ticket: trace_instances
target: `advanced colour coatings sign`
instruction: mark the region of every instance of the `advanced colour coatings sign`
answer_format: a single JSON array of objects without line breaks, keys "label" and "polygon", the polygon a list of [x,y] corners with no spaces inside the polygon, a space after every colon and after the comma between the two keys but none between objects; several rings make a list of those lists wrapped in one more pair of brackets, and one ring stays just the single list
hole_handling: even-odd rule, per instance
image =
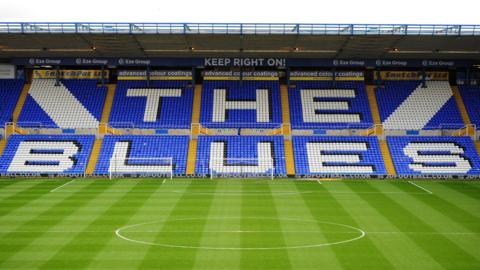
[{"label": "advanced colour coatings sign", "polygon": [[149,66],[176,67],[353,67],[368,68],[383,67],[402,68],[406,67],[427,68],[447,68],[468,67],[472,66],[473,62],[465,60],[424,60],[420,59],[414,60],[388,60],[368,59],[364,60],[342,59],[295,58],[229,58],[219,57],[171,58],[71,58],[62,57],[58,58],[15,58],[10,61],[13,65],[34,66],[39,66],[43,65],[60,66],[138,66],[142,67]]}]

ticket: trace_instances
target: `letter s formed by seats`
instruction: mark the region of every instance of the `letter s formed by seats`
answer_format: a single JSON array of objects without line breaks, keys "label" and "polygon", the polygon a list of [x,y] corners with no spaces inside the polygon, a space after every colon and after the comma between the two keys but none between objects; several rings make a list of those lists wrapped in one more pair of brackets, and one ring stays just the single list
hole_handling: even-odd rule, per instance
[{"label": "letter s formed by seats", "polygon": [[411,158],[414,161],[409,164],[409,169],[422,173],[439,174],[444,173],[448,174],[463,173],[468,173],[472,167],[469,159],[464,154],[464,149],[454,142],[409,142],[403,149],[404,154]]}]

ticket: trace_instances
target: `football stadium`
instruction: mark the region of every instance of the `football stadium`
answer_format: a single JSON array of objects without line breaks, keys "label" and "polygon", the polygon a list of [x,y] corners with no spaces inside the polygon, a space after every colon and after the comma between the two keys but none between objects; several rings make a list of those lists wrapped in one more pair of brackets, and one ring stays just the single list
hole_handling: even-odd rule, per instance
[{"label": "football stadium", "polygon": [[0,269],[480,269],[480,25],[215,23],[0,23]]}]

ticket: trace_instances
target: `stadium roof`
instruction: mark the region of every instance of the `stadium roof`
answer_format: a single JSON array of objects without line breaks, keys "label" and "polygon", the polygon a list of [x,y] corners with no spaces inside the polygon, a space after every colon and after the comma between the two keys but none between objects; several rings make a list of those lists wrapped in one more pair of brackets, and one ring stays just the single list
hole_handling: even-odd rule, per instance
[{"label": "stadium roof", "polygon": [[27,57],[158,57],[166,56],[185,57],[201,56],[290,57],[300,58],[305,57],[351,59],[458,59],[480,60],[480,25],[446,25],[364,24],[233,24],[173,23],[0,23],[0,58]]}]

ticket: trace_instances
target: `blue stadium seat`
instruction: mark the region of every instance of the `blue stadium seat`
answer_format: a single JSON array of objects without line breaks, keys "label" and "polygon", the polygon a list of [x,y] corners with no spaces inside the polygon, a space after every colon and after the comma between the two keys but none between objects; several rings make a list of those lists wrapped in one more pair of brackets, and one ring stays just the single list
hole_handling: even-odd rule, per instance
[{"label": "blue stadium seat", "polygon": [[480,128],[480,86],[472,86],[460,85],[459,88],[466,109],[472,123],[473,124],[475,124],[477,128]]},{"label": "blue stadium seat", "polygon": [[279,136],[199,136],[197,149],[196,174],[208,174],[211,172],[210,168],[214,169],[219,174],[238,174],[242,173],[261,174],[271,174],[273,169],[273,173],[279,175],[285,175],[286,173],[284,154],[283,138]]},{"label": "blue stadium seat", "polygon": [[[173,173],[177,175],[185,174],[189,140],[189,136],[166,136],[144,135],[108,135],[104,137],[101,151],[95,171],[96,174],[109,174],[109,168],[113,168],[111,172],[138,174],[152,174],[162,172],[169,169],[170,162],[173,166]],[[129,158],[126,163],[118,164],[116,160],[121,161],[125,155]],[[118,156],[114,154],[116,146]],[[172,158],[171,163],[168,159]]]},{"label": "blue stadium seat", "polygon": [[379,144],[376,137],[330,136],[293,136],[293,142],[296,174],[303,175],[359,175],[363,174],[370,175],[385,175],[386,171],[380,150]]},{"label": "blue stadium seat", "polygon": [[107,92],[107,87],[97,86],[98,79],[69,79],[61,80],[59,86],[55,86],[55,79],[35,79],[33,81],[18,121],[22,126],[33,127],[46,127],[70,129],[77,128],[97,128],[101,115]]},{"label": "blue stadium seat", "polygon": [[385,81],[385,87],[376,89],[376,96],[382,122],[385,129],[402,129],[411,130],[447,128],[456,129],[463,126],[463,122],[448,81],[426,81],[426,88],[422,87],[421,81],[415,80],[410,81]]},{"label": "blue stadium seat", "polygon": [[289,87],[289,96],[292,128],[327,128],[331,129],[340,128],[367,128],[373,125],[372,117],[365,88],[364,81],[339,81],[335,82],[329,81],[294,81],[295,87]]},{"label": "blue stadium seat", "polygon": [[[207,127],[218,127],[233,128],[248,127],[269,128],[277,127],[282,124],[281,111],[281,103],[279,85],[279,80],[271,81],[237,81],[207,80],[203,82],[202,91],[202,98],[200,122]],[[218,106],[213,106],[215,102]]]},{"label": "blue stadium seat", "polygon": [[[173,128],[189,128],[191,121],[193,98],[193,87],[190,80],[166,81],[150,81],[149,87],[147,87],[147,82],[140,80],[119,80],[117,86],[109,121],[111,126],[116,127],[158,128],[156,127]],[[141,89],[150,89],[148,91],[154,91],[161,92],[158,104],[152,104],[152,106],[147,106],[147,96],[143,93]]]},{"label": "blue stadium seat", "polygon": [[387,140],[395,167],[398,174],[409,175],[433,175],[437,174],[446,175],[475,175],[480,174],[480,159],[476,152],[475,147],[471,138],[467,137],[431,136],[388,136]]},{"label": "blue stadium seat", "polygon": [[94,139],[94,135],[13,135],[9,137],[8,142],[0,161],[0,172],[8,174],[84,174],[93,145]]},{"label": "blue stadium seat", "polygon": [[24,85],[24,81],[17,79],[1,79],[0,82],[0,123],[3,127],[6,122],[12,122],[12,115],[21,92]]}]

